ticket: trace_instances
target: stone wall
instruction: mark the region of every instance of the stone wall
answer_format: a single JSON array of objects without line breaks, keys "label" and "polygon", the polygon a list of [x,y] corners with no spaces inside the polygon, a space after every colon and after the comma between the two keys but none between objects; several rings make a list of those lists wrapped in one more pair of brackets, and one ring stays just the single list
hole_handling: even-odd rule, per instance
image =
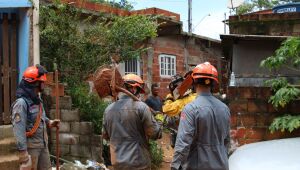
[{"label": "stone wall", "polygon": [[[60,155],[61,158],[71,161],[76,160],[81,160],[84,164],[86,160],[95,160],[102,163],[102,140],[101,135],[97,135],[93,134],[93,127],[91,122],[84,122],[80,121],[80,114],[78,109],[72,109],[72,102],[71,97],[67,96],[63,96],[65,97],[60,97],[60,118],[61,122],[59,131]],[[57,154],[56,153],[56,130],[54,127],[51,131],[50,140],[50,150],[53,155]],[[55,120],[55,100],[53,100],[52,108],[50,111],[50,118]]]},{"label": "stone wall", "polygon": [[266,87],[228,87],[228,105],[230,109],[231,113],[231,126],[232,130],[236,130],[236,137],[240,145],[260,141],[276,139],[292,137],[300,137],[300,130],[297,130],[291,133],[287,132],[279,132],[270,133],[269,129],[268,129],[274,118],[280,115],[287,114],[300,114],[300,100],[295,101],[284,108],[276,110],[268,101],[269,98],[272,94],[270,88]]}]

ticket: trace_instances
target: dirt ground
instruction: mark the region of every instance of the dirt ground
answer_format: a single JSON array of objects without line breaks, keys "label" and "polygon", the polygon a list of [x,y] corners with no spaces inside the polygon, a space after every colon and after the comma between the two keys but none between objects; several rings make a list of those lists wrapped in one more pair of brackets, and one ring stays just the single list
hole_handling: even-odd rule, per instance
[{"label": "dirt ground", "polygon": [[170,134],[168,133],[163,133],[162,139],[158,140],[158,144],[162,147],[164,153],[163,162],[161,167],[160,170],[170,170],[170,164],[172,160],[173,156],[173,152],[174,150],[170,145],[170,136],[169,138]]}]

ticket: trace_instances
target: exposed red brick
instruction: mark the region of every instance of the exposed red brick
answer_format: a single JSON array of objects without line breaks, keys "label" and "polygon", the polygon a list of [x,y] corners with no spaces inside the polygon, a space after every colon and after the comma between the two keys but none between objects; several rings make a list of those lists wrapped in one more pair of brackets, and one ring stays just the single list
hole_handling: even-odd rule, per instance
[{"label": "exposed red brick", "polygon": [[288,112],[292,114],[299,114],[300,112],[300,100],[296,100],[292,102],[291,102],[288,107]]},{"label": "exposed red brick", "polygon": [[233,99],[237,98],[238,96],[237,92],[237,88],[235,87],[228,87],[227,90],[227,95],[228,99],[232,100]]},{"label": "exposed red brick", "polygon": [[271,124],[273,121],[278,115],[276,114],[268,114],[268,116],[266,118],[265,125],[267,126],[271,125]]},{"label": "exposed red brick", "polygon": [[254,128],[250,129],[247,129],[246,136],[247,139],[254,139],[263,140],[266,133],[267,128],[266,130],[266,128]]},{"label": "exposed red brick", "polygon": [[242,138],[244,138],[246,133],[246,128],[244,127],[237,127],[236,130],[236,134],[235,135],[237,139]]},{"label": "exposed red brick", "polygon": [[240,117],[240,121],[236,123],[241,126],[252,127],[256,126],[256,119],[254,114],[241,114]]},{"label": "exposed red brick", "polygon": [[247,100],[232,100],[234,101],[230,101],[229,104],[229,108],[231,112],[231,113],[235,114],[241,112],[247,112]]},{"label": "exposed red brick", "polygon": [[272,92],[270,88],[268,87],[258,87],[257,89],[256,87],[257,97],[259,99],[263,99],[268,100],[272,94]]},{"label": "exposed red brick", "polygon": [[256,98],[256,91],[255,87],[240,87],[239,86],[238,91],[240,98],[247,99],[251,99]]},{"label": "exposed red brick", "polygon": [[270,114],[265,113],[263,114],[257,114],[255,115],[256,121],[256,126],[261,127],[270,125],[269,124],[268,120],[270,120],[268,118]]},{"label": "exposed red brick", "polygon": [[239,141],[238,142],[239,146],[241,146],[245,144],[248,144],[262,141],[264,140],[260,139],[245,139],[241,138],[237,140]]},{"label": "exposed red brick", "polygon": [[267,106],[268,108],[268,112],[271,113],[287,113],[288,109],[287,107],[281,108],[283,107],[278,106],[280,107],[276,108],[270,103],[269,102]]},{"label": "exposed red brick", "polygon": [[291,133],[289,134],[293,137],[300,137],[300,129],[296,129],[298,130],[295,130]]},{"label": "exposed red brick", "polygon": [[237,125],[237,114],[231,114],[230,120],[231,126],[232,127],[236,127]]},{"label": "exposed red brick", "polygon": [[262,100],[248,100],[248,112],[251,113],[266,113],[268,111],[267,106],[268,106],[266,101]]},{"label": "exposed red brick", "polygon": [[264,139],[266,140],[270,140],[277,139],[286,138],[288,136],[286,132],[276,131],[273,133],[272,133],[268,130],[267,129],[266,134]]}]

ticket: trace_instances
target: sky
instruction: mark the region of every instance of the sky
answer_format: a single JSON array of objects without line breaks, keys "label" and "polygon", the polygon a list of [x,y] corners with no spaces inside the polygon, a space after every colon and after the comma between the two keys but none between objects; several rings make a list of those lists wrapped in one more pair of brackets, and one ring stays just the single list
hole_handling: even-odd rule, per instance
[{"label": "sky", "polygon": [[[216,39],[220,39],[219,34],[224,34],[224,23],[222,22],[225,18],[224,13],[226,13],[228,19],[229,10],[227,7],[228,0],[192,0],[192,13],[193,33],[212,38]],[[185,26],[183,28],[186,32],[188,29],[188,0],[129,0],[133,5],[135,10],[141,9],[155,7],[171,11],[180,14],[181,20]],[[228,32],[228,26],[227,28],[227,34]]]}]

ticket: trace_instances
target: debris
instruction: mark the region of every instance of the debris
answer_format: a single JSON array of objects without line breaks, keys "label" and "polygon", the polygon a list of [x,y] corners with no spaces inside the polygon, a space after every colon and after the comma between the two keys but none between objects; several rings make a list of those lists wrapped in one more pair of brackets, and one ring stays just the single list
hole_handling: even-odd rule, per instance
[{"label": "debris", "polygon": [[[86,161],[87,165],[81,163],[81,162],[77,160],[73,161],[76,163],[68,162],[67,162],[63,164],[60,166],[60,170],[109,170],[104,164],[89,160]],[[53,166],[52,170],[56,170],[55,166],[54,168]]]}]

